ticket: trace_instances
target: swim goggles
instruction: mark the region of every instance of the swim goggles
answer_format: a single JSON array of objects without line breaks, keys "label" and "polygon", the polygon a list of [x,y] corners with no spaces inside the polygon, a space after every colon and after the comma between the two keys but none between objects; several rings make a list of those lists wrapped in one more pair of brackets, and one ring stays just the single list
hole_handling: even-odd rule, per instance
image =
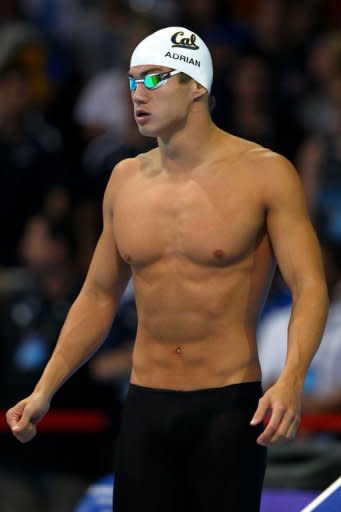
[{"label": "swim goggles", "polygon": [[171,77],[176,75],[180,73],[177,69],[172,71],[164,72],[151,74],[147,74],[144,78],[140,79],[136,79],[131,76],[128,76],[130,93],[136,90],[138,83],[143,83],[146,88],[150,90],[153,90],[158,88],[165,84],[167,80]]}]

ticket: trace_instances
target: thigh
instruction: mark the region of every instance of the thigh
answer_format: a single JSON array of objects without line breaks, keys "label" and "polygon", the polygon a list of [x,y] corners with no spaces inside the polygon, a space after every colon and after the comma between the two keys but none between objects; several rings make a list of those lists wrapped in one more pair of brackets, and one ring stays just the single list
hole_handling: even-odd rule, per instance
[{"label": "thigh", "polygon": [[182,482],[179,469],[160,434],[155,429],[155,425],[151,426],[148,416],[148,410],[142,411],[139,407],[135,408],[132,404],[128,402],[124,415],[116,453],[115,470],[114,503],[115,512],[168,512],[182,512],[183,500]]},{"label": "thigh", "polygon": [[224,512],[258,512],[259,508],[266,463],[266,448],[257,444],[256,439],[260,433],[262,427],[251,427],[249,423],[253,412],[252,408],[250,412],[240,411],[228,411],[220,413],[209,420],[203,429],[200,437],[197,441],[191,458],[189,471],[191,492],[193,508],[196,512],[210,512],[215,509]]}]

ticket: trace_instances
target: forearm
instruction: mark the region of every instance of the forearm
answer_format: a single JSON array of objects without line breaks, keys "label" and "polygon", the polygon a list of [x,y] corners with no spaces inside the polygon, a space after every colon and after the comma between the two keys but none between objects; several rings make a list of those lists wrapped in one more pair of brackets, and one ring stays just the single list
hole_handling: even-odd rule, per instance
[{"label": "forearm", "polygon": [[95,291],[91,290],[82,291],[70,309],[53,353],[40,379],[35,388],[35,391],[42,393],[49,401],[63,383],[81,366],[86,362],[102,343],[111,326],[116,305],[113,298],[98,295]]},{"label": "forearm", "polygon": [[305,376],[308,368],[320,343],[323,333],[328,311],[328,296],[325,284],[321,281],[312,285],[307,285],[298,293],[293,295],[293,302],[291,316],[288,331],[288,340],[286,361],[284,369],[281,375],[281,379],[291,378],[299,387],[303,387]]}]

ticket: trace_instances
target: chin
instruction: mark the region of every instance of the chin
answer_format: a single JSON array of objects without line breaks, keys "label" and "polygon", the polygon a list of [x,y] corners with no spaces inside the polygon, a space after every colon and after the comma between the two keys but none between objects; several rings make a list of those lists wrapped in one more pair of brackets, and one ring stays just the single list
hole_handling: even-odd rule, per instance
[{"label": "chin", "polygon": [[148,137],[156,138],[158,137],[158,133],[156,133],[156,131],[152,129],[147,127],[148,126],[139,126],[138,128],[141,135]]}]

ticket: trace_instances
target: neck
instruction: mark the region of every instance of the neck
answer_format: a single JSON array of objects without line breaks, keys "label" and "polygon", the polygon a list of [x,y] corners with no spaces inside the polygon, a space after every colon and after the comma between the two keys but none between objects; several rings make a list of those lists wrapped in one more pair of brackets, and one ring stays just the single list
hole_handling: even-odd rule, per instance
[{"label": "neck", "polygon": [[218,137],[219,130],[212,121],[208,112],[194,112],[188,116],[183,126],[170,135],[158,137],[158,143],[160,154],[162,168],[167,172],[173,175],[185,176],[209,157],[209,152],[212,151],[212,141]]}]

